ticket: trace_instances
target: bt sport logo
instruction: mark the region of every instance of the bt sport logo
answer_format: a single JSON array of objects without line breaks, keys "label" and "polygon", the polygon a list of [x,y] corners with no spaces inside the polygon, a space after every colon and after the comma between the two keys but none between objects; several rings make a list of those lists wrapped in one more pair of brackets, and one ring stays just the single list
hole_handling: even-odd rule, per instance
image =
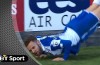
[{"label": "bt sport logo", "polygon": [[26,62],[28,59],[29,58],[25,55],[0,55],[0,62]]}]

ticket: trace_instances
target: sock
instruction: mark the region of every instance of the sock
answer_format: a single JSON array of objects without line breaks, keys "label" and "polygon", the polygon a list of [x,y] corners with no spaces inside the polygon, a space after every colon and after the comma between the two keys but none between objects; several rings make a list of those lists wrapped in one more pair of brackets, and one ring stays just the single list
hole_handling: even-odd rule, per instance
[{"label": "sock", "polygon": [[95,0],[92,2],[98,5],[100,5],[100,0]]}]

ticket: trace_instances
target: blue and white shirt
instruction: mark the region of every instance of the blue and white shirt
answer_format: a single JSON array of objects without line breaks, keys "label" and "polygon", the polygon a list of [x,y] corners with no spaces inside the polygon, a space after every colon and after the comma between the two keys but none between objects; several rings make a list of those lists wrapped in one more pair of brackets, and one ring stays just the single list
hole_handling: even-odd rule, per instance
[{"label": "blue and white shirt", "polygon": [[[66,30],[67,31],[63,33],[58,35],[54,35],[41,37],[37,37],[38,40],[40,40],[41,45],[44,52],[49,53],[53,55],[58,55],[63,54],[63,58],[66,60],[67,60],[70,53],[71,52],[75,53],[74,54],[78,52],[74,51],[73,52],[74,46],[77,46],[77,44],[80,45],[78,43],[80,39],[76,32],[75,32],[71,29],[69,28]],[[76,49],[76,48],[75,47],[75,49]]]}]

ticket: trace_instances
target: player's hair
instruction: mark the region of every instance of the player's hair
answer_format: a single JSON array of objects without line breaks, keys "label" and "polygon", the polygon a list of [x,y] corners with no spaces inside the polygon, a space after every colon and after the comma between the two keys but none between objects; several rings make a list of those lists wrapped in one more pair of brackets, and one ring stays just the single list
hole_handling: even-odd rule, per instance
[{"label": "player's hair", "polygon": [[38,39],[33,35],[29,35],[24,42],[26,47],[27,45],[28,47],[29,42],[32,41],[36,41]]}]

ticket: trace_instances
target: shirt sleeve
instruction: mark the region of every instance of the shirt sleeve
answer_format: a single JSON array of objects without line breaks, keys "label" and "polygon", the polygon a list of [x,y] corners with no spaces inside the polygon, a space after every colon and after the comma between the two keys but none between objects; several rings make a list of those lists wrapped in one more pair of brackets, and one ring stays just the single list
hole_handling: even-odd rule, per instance
[{"label": "shirt sleeve", "polygon": [[63,49],[64,53],[63,58],[65,60],[67,60],[70,54],[71,48],[71,41],[69,40],[63,40],[61,41],[63,44]]}]

